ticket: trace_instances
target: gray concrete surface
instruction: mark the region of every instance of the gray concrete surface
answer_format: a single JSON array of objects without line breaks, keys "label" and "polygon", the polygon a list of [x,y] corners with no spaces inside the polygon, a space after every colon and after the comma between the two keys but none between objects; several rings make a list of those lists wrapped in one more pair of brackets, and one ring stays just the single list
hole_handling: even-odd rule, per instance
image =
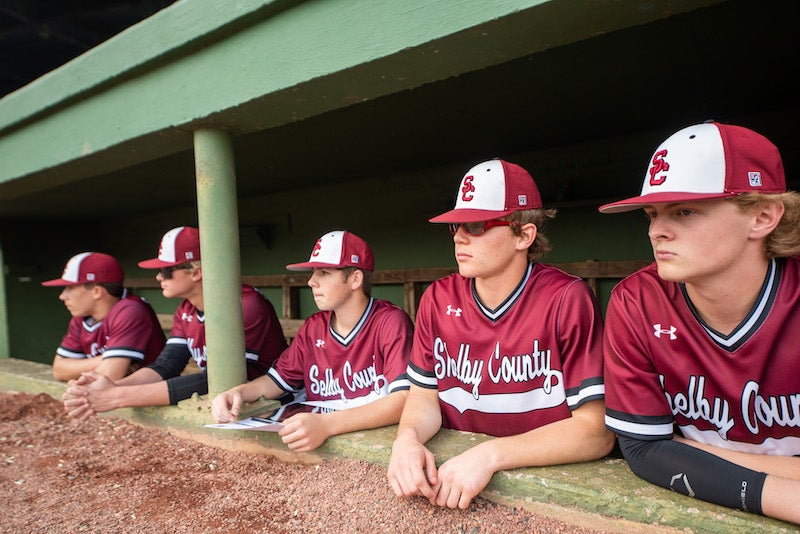
[{"label": "gray concrete surface", "polygon": [[[701,532],[705,533],[800,532],[800,526],[790,524],[706,503],[649,484],[634,476],[622,459],[607,458],[593,462],[550,467],[517,469],[496,473],[483,495],[493,501],[561,519],[576,525],[613,532]],[[314,453],[294,453],[282,444],[275,433],[269,432],[208,429],[202,426],[211,422],[209,399],[196,397],[182,402],[177,406],[117,410],[106,414],[125,418],[142,425],[164,428],[177,435],[230,450],[275,456],[287,461],[316,462],[335,457],[356,458],[383,465],[388,464],[395,427],[352,433],[330,438]],[[36,393],[43,392],[60,399],[66,385],[52,380],[50,366],[16,359],[0,359],[0,389]],[[487,436],[451,431],[440,431],[428,444],[440,462],[483,440]],[[250,413],[267,404],[251,406]]]}]

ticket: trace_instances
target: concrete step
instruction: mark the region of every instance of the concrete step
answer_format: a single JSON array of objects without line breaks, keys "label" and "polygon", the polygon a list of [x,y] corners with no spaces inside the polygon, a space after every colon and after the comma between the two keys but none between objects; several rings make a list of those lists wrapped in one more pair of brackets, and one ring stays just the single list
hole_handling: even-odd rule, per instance
[{"label": "concrete step", "polygon": [[[770,532],[779,533],[800,532],[799,526],[703,502],[650,484],[636,477],[621,458],[609,457],[598,461],[549,467],[515,469],[496,473],[482,495],[489,500],[567,521],[579,526],[613,532],[686,532],[733,533]],[[347,457],[388,466],[396,426],[347,434],[330,438],[313,453],[295,453],[289,450],[274,432],[220,430],[204,428],[211,420],[209,398],[196,396],[175,406],[116,410],[107,414],[128,419],[142,425],[164,428],[177,435],[230,450],[275,456],[285,461],[318,462],[325,458]],[[0,359],[0,389],[36,393],[44,392],[60,400],[66,385],[53,380],[50,366],[18,359]],[[442,430],[427,444],[440,463],[489,437],[479,434]],[[249,414],[271,405],[274,401],[265,401],[248,407]]]}]

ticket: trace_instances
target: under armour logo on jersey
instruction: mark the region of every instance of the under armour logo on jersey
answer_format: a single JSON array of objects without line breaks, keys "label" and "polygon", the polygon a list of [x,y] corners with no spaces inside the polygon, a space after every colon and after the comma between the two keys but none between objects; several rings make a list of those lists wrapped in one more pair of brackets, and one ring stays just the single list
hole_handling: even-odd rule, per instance
[{"label": "under armour logo on jersey", "polygon": [[652,164],[648,171],[650,176],[649,182],[651,186],[662,185],[666,179],[666,176],[655,176],[659,173],[665,172],[669,170],[670,166],[664,159],[667,155],[667,150],[662,150],[655,153],[653,157]]},{"label": "under armour logo on jersey", "polygon": [[654,329],[654,336],[660,339],[664,335],[669,335],[669,340],[676,340],[677,338],[676,334],[677,328],[671,325],[669,329],[663,329],[662,324],[658,323],[652,325]]},{"label": "under armour logo on jersey", "polygon": [[315,346],[318,348],[324,348],[325,342],[323,339],[318,338],[315,343]]},{"label": "under armour logo on jersey", "polygon": [[455,317],[461,317],[462,312],[462,308],[455,308],[451,305],[448,304],[446,313],[448,316],[451,315],[455,315]]},{"label": "under armour logo on jersey", "polygon": [[182,315],[181,319],[186,322],[192,322],[192,315],[184,312]]},{"label": "under armour logo on jersey", "polygon": [[671,478],[670,484],[670,488],[679,493],[681,493],[690,497],[695,497],[695,493],[693,489],[689,483],[688,478],[684,473],[678,473]]},{"label": "under armour logo on jersey", "polygon": [[466,202],[471,201],[474,197],[471,193],[475,192],[475,187],[473,184],[474,177],[470,175],[465,177],[463,181],[463,185],[461,189],[461,200],[466,201]]}]

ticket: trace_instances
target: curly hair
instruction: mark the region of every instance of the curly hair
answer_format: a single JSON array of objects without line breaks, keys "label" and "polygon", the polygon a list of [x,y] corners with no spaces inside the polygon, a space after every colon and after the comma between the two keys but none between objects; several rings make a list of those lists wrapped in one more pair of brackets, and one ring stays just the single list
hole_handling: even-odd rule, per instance
[{"label": "curly hair", "polygon": [[512,231],[517,235],[522,234],[519,225],[531,223],[535,225],[537,229],[537,234],[535,239],[528,250],[528,261],[533,262],[539,260],[552,249],[551,245],[547,237],[545,236],[544,231],[548,221],[555,218],[557,210],[553,208],[548,209],[542,208],[524,210],[516,211],[502,219],[520,224],[511,227]]}]

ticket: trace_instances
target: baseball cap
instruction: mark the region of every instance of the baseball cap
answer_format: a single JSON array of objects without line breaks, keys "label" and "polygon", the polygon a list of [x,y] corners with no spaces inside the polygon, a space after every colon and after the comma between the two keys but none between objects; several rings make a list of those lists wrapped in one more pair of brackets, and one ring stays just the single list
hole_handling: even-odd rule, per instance
[{"label": "baseball cap", "polygon": [[184,264],[193,261],[200,260],[200,248],[199,229],[187,226],[181,226],[169,230],[162,238],[159,249],[157,258],[142,261],[137,264],[141,267],[148,269],[156,269]]},{"label": "baseball cap", "polygon": [[519,165],[499,159],[493,159],[474,166],[462,178],[457,195],[454,209],[430,219],[429,222],[438,223],[454,223],[488,221],[511,214],[515,211],[542,208],[542,203],[540,193],[531,175]]},{"label": "baseball cap", "polygon": [[96,252],[82,252],[69,259],[64,268],[61,278],[41,282],[43,286],[67,286],[88,283],[124,283],[124,272],[119,262],[113,257],[107,254]]},{"label": "baseball cap", "polygon": [[604,213],[615,213],[629,211],[654,203],[672,203],[730,197],[751,191],[765,193],[779,193],[787,191],[782,161],[777,147],[764,136],[744,127],[713,122],[706,122],[682,129],[668,137],[655,151],[646,170],[640,196],[603,205],[598,210]]},{"label": "baseball cap", "polygon": [[286,265],[287,270],[302,271],[317,268],[339,268],[351,266],[370,271],[374,271],[374,257],[372,251],[367,243],[355,234],[346,231],[337,230],[328,233],[319,238],[314,246],[307,262]]}]

